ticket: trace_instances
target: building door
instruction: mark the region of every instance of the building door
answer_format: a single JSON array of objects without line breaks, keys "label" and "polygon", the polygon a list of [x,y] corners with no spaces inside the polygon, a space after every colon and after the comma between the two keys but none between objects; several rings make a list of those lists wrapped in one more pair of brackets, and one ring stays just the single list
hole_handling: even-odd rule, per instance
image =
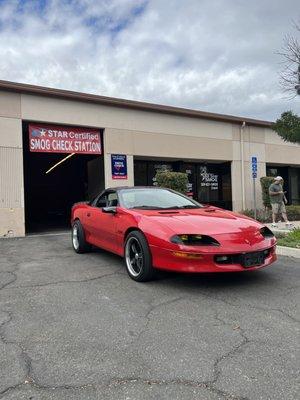
[{"label": "building door", "polygon": [[220,198],[219,194],[220,184],[220,176],[219,171],[212,167],[207,165],[198,165],[197,168],[197,197],[199,201],[204,203],[215,204]]},{"label": "building door", "polygon": [[196,164],[192,163],[183,163],[180,167],[180,171],[186,173],[188,177],[187,195],[192,198],[197,199],[197,188],[196,169]]},{"label": "building door", "polygon": [[197,200],[200,202],[207,203],[219,207],[227,209],[232,209],[231,179],[230,165],[229,163],[215,164],[208,164],[197,165],[196,176]]},{"label": "building door", "polygon": [[289,173],[290,171],[290,180],[289,184],[290,188],[290,200],[291,204],[299,205],[300,203],[300,168],[295,168],[291,167]]},{"label": "building door", "polygon": [[148,164],[146,161],[136,160],[134,162],[134,185],[137,186],[147,186],[148,184]]}]

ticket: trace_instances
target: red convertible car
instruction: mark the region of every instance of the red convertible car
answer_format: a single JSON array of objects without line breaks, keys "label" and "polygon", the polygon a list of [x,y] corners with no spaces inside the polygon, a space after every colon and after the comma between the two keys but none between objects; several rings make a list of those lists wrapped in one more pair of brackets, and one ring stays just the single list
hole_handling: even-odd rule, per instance
[{"label": "red convertible car", "polygon": [[229,211],[207,205],[202,205],[188,197],[169,189],[156,187],[119,187],[105,190],[91,202],[78,203],[73,206],[71,218],[72,228],[72,242],[74,250],[78,253],[83,253],[89,251],[92,245],[99,247],[124,257],[127,270],[130,277],[137,281],[146,281],[152,278],[156,269],[170,270],[184,272],[224,272],[256,270],[272,263],[276,260],[276,240],[272,232],[266,227],[251,218]]}]

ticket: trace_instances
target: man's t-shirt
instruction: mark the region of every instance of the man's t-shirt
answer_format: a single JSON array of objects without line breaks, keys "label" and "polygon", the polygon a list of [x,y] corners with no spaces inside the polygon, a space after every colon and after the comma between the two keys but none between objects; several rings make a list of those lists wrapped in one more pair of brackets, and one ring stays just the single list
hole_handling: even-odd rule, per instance
[{"label": "man's t-shirt", "polygon": [[[272,204],[276,203],[280,203],[283,201],[284,195],[283,193],[279,193],[275,195],[269,195],[270,199],[270,203]],[[283,188],[281,184],[277,183],[272,183],[269,188],[269,193],[272,192],[278,192],[283,191]]]}]

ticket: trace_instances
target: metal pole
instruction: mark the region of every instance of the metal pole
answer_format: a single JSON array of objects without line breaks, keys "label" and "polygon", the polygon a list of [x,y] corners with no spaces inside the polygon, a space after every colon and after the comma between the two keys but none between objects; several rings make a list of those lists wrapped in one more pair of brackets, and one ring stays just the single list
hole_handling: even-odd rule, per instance
[{"label": "metal pole", "polygon": [[245,207],[245,175],[244,156],[244,130],[246,126],[245,120],[241,125],[240,130],[240,142],[241,162],[241,176],[242,202],[242,208],[244,211]]},{"label": "metal pole", "polygon": [[255,178],[253,178],[253,190],[254,206],[254,218],[256,221],[257,217],[257,213],[256,198],[256,191]]}]

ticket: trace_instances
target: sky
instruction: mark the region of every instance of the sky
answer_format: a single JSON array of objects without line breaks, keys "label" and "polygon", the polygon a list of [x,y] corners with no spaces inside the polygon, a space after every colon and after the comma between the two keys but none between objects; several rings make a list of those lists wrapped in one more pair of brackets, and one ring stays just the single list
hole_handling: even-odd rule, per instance
[{"label": "sky", "polygon": [[282,48],[284,36],[289,33],[297,37],[297,33],[293,28],[293,21],[300,20],[300,4],[298,0],[84,0],[0,0],[0,79],[135,100],[268,120],[276,120],[284,110],[300,111],[300,97],[287,99],[279,84],[279,72],[282,68],[282,58],[277,53]]}]

